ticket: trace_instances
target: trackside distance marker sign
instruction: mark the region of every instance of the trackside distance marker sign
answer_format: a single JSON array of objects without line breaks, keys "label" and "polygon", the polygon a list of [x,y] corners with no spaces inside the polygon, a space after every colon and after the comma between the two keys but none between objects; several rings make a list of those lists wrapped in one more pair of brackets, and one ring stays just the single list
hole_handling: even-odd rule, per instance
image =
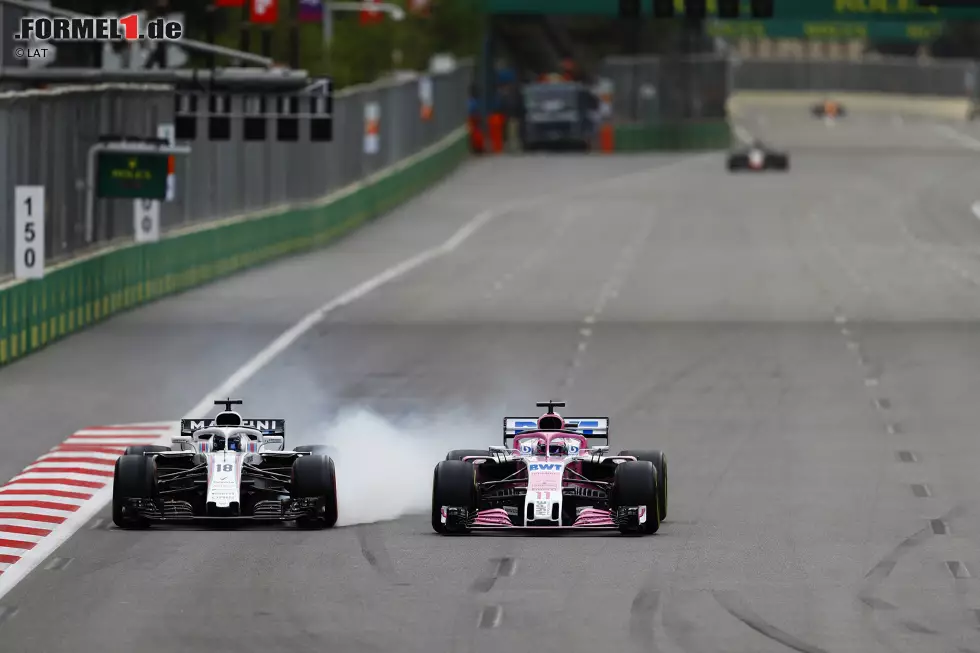
[{"label": "trackside distance marker sign", "polygon": [[16,186],[15,191],[15,236],[14,240],[15,268],[15,279],[39,279],[44,277],[45,257],[45,190],[43,186]]},{"label": "trackside distance marker sign", "polygon": [[160,230],[160,203],[158,200],[146,199],[134,199],[134,232],[135,242],[155,242],[159,240]]},{"label": "trackside distance marker sign", "polygon": [[183,26],[180,22],[160,17],[141,23],[139,15],[135,13],[120,17],[71,17],[25,16],[19,22],[19,32],[13,36],[16,41],[45,41],[52,40],[71,42],[94,42],[147,40],[154,41],[179,41],[185,32]]}]

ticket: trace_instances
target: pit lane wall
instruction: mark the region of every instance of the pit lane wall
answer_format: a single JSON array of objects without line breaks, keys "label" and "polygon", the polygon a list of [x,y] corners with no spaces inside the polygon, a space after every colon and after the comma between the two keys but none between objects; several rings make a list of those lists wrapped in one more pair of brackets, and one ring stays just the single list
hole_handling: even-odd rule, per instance
[{"label": "pit lane wall", "polygon": [[620,151],[725,149],[733,143],[733,129],[729,121],[759,110],[781,109],[808,111],[810,106],[832,96],[853,111],[884,112],[966,121],[976,117],[980,87],[980,64],[972,61],[923,59],[916,57],[879,57],[854,61],[795,58],[738,57],[722,54],[686,56],[611,57],[602,63],[599,74],[612,82],[615,149]]},{"label": "pit lane wall", "polygon": [[204,224],[171,232],[156,243],[122,245],[47,268],[44,279],[13,282],[0,287],[0,366],[7,365],[62,338],[121,312],[287,255],[322,247],[426,189],[452,172],[468,156],[464,129],[458,128],[420,152],[317,201]]}]

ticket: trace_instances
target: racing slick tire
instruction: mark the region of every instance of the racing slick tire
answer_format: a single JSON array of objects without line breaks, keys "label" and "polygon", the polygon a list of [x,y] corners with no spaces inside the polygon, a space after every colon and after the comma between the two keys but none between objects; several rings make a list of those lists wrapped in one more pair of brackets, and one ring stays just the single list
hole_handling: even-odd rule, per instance
[{"label": "racing slick tire", "polygon": [[336,525],[338,518],[336,475],[334,462],[329,456],[314,454],[297,458],[292,464],[292,474],[291,495],[296,498],[315,498],[323,501],[318,514],[299,518],[296,525],[303,529],[330,528]]},{"label": "racing slick tire", "polygon": [[171,451],[171,448],[167,446],[157,445],[131,445],[124,450],[124,455],[143,455],[146,453],[157,453]]},{"label": "racing slick tire", "polygon": [[443,506],[460,507],[476,510],[477,506],[477,491],[474,466],[470,463],[457,460],[446,460],[438,462],[434,471],[432,497],[432,509],[431,520],[433,529],[440,534],[448,534],[458,532],[468,532],[470,529],[454,530],[450,531],[441,521],[441,510]]},{"label": "racing slick tire", "polygon": [[125,454],[116,459],[114,471],[112,514],[113,522],[117,527],[125,529],[143,529],[149,526],[148,520],[130,513],[128,499],[153,499],[156,494],[156,464],[153,458],[139,454]]},{"label": "racing slick tire", "polygon": [[745,163],[742,157],[734,156],[730,156],[727,161],[727,169],[731,172],[735,172],[741,170],[745,167]]},{"label": "racing slick tire", "polygon": [[451,460],[462,461],[464,457],[473,456],[487,456],[490,452],[487,450],[474,450],[464,449],[462,450],[451,450],[446,456],[445,460],[449,461]]},{"label": "racing slick tire", "polygon": [[667,463],[665,454],[659,450],[625,450],[617,454],[623,456],[632,456],[641,461],[648,461],[653,463],[657,473],[657,485],[659,516],[661,522],[665,521],[667,516],[668,496],[668,486]]},{"label": "racing slick tire", "polygon": [[773,155],[770,160],[770,165],[774,170],[783,171],[788,171],[789,167],[789,157],[786,155]]},{"label": "racing slick tire", "polygon": [[629,506],[646,506],[646,521],[637,531],[624,524],[620,526],[620,532],[625,533],[632,533],[637,532],[642,535],[654,534],[659,530],[660,522],[658,506],[656,469],[652,461],[637,461],[620,462],[616,467],[612,490],[613,508]]}]

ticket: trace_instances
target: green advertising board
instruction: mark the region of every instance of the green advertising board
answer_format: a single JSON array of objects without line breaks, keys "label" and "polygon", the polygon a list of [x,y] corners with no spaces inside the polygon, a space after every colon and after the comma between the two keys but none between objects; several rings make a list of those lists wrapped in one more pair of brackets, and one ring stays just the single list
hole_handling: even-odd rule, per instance
[{"label": "green advertising board", "polygon": [[[970,7],[946,7],[922,6],[919,0],[774,0],[774,20],[841,21],[861,21],[865,22],[886,20],[917,21],[967,20],[980,19],[980,6]],[[532,14],[617,16],[619,12],[619,0],[504,0],[483,0],[486,11],[495,14]],[[740,20],[752,20],[750,0],[741,0]],[[718,17],[718,0],[706,0],[707,14]],[[641,0],[643,14],[652,18],[653,0]],[[684,0],[674,0],[677,15],[684,15]]]},{"label": "green advertising board", "polygon": [[741,20],[718,20],[707,23],[707,31],[711,36],[734,39],[779,39],[783,38],[837,41],[859,39],[894,42],[930,42],[941,36],[944,30],[945,24],[941,22],[880,21],[872,22],[842,21],[838,22],[828,21],[773,20],[767,21]]},{"label": "green advertising board", "polygon": [[168,168],[168,154],[100,152],[97,158],[97,197],[102,198],[164,199],[166,195]]}]

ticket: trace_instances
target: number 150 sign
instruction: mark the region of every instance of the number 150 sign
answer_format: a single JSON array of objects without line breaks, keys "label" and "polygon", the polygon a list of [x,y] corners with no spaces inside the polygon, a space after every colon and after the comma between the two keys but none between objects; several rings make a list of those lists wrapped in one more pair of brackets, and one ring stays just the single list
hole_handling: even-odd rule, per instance
[{"label": "number 150 sign", "polygon": [[45,257],[45,191],[43,186],[16,186],[15,191],[15,222],[14,247],[15,263],[14,267],[15,277],[19,279],[39,279],[44,277]]}]

